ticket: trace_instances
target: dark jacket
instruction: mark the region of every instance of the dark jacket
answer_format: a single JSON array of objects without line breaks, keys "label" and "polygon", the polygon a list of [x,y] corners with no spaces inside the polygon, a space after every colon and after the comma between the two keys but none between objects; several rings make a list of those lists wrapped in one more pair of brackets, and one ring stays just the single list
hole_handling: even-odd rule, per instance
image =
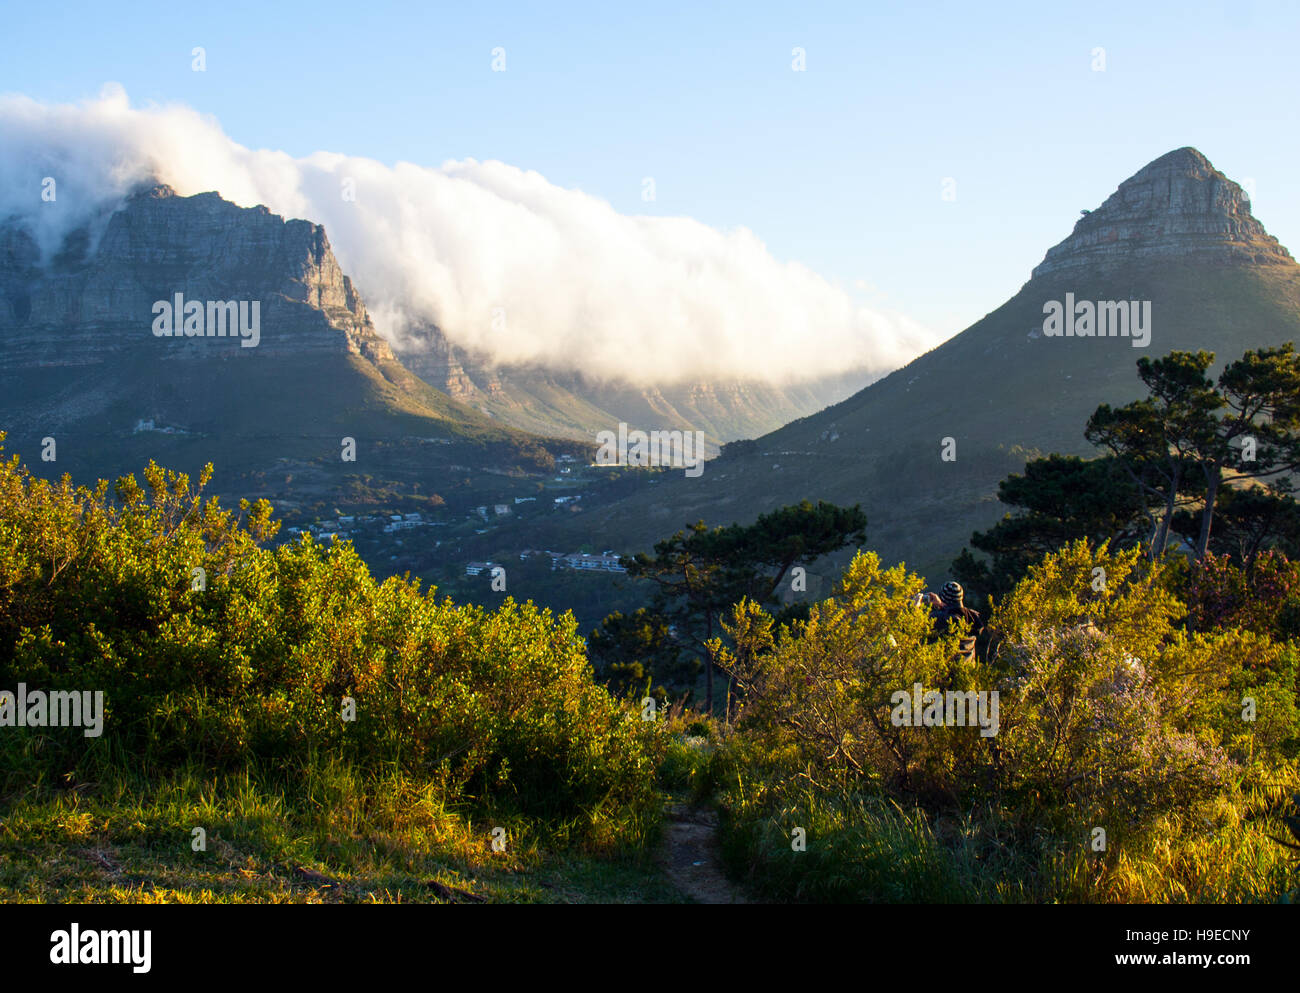
[{"label": "dark jacket", "polygon": [[945,604],[938,608],[932,608],[932,618],[935,632],[941,635],[947,633],[950,625],[956,618],[964,619],[970,623],[970,633],[959,640],[959,655],[966,660],[973,660],[975,656],[975,646],[977,637],[984,630],[984,624],[978,612],[963,605],[955,607]]}]

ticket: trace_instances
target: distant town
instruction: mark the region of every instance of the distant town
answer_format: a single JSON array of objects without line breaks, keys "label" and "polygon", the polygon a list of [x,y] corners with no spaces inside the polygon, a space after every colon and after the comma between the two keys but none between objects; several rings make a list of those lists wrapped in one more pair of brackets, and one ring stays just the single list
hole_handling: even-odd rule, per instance
[{"label": "distant town", "polygon": [[[499,526],[553,512],[579,512],[583,494],[572,490],[585,487],[604,474],[596,467],[581,465],[573,455],[558,456],[554,477],[535,495],[509,497],[508,502],[490,502],[457,511],[445,506],[423,511],[346,513],[335,507],[333,516],[309,522],[298,521],[284,530],[289,541],[308,535],[317,542],[350,541],[373,568],[391,572],[406,570],[425,572],[434,569],[445,577],[455,573],[470,577],[491,573],[501,562],[492,560],[455,563],[463,540],[489,534]],[[569,570],[591,574],[624,574],[628,571],[612,548],[599,553],[525,548],[518,552],[518,560],[548,559],[552,571]],[[436,532],[417,531],[426,528],[442,529]],[[566,490],[555,496],[555,489]]]},{"label": "distant town", "polygon": [[[601,572],[626,573],[626,567],[621,564],[620,557],[611,550],[607,550],[599,554],[583,553],[567,553],[526,549],[519,554],[519,560],[524,561],[537,556],[549,556],[552,570],[569,569]],[[500,564],[492,561],[471,561],[465,567],[465,576],[476,576],[492,570]]]}]

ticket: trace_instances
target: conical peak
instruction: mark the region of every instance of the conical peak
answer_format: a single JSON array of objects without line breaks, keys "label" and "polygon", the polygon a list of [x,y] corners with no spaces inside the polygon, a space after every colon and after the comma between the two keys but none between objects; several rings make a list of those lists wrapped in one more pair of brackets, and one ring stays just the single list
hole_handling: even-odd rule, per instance
[{"label": "conical peak", "polygon": [[1083,212],[1070,236],[1047,252],[1043,262],[1032,272],[1035,277],[1078,267],[1111,267],[1125,263],[1159,260],[1195,261],[1223,264],[1294,264],[1290,255],[1250,213],[1250,200],[1241,187],[1216,169],[1196,148],[1182,147],[1158,157],[1129,178],[1096,210]]},{"label": "conical peak", "polygon": [[1217,172],[1206,156],[1194,147],[1186,146],[1164,154],[1151,162],[1131,178],[1136,179],[1150,171],[1174,171],[1193,175],[1198,173],[1223,175]]}]

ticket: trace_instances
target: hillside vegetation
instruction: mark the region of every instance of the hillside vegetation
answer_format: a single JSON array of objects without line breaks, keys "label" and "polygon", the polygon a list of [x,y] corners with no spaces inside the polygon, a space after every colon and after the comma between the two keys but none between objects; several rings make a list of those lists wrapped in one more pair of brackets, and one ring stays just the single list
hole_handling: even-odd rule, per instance
[{"label": "hillside vegetation", "polygon": [[[857,556],[830,598],[812,607],[808,620],[774,631],[769,614],[749,602],[737,606],[727,627],[736,642],[727,659],[747,693],[737,732],[697,771],[701,790],[715,792],[728,816],[726,842],[732,869],[768,898],[873,901],[1289,901],[1297,894],[1296,866],[1286,845],[1288,818],[1300,825],[1290,795],[1296,790],[1300,721],[1296,708],[1297,650],[1252,631],[1233,629],[1191,634],[1179,628],[1187,610],[1172,592],[1178,569],[1079,542],[1046,557],[993,611],[994,644],[986,657],[965,663],[954,656],[957,634],[931,639],[928,614],[913,604],[923,581],[900,566],[883,570],[873,552]],[[928,689],[998,691],[996,734],[984,735],[980,726],[898,726],[893,717],[892,694],[918,684]],[[805,851],[792,846],[796,829],[803,831]]]},{"label": "hillside vegetation", "polygon": [[[661,746],[657,725],[644,722],[594,683],[573,620],[510,601],[494,612],[452,603],[397,577],[378,584],[346,543],[326,549],[308,540],[270,550],[258,545],[275,534],[269,504],[243,504],[239,518],[202,495],[185,477],[149,465],[143,486],[131,477],[93,491],[31,477],[14,457],[0,466],[0,689],[104,691],[103,734],[87,738],[81,728],[0,728],[0,897],[104,897],[48,874],[75,841],[101,853],[125,843],[162,862],[161,876],[186,876],[215,856],[258,879],[282,863],[294,869],[368,838],[366,864],[394,893],[422,882],[410,873],[440,851],[464,860],[502,854],[504,863],[541,845],[605,852],[642,847],[659,817],[654,767]],[[201,826],[210,839],[206,852],[192,852],[191,829]],[[114,891],[118,898],[140,898],[129,886]]]},{"label": "hillside vegetation", "polygon": [[[1078,541],[1038,562],[992,615],[993,644],[973,662],[953,659],[955,632],[937,640],[914,598],[922,579],[859,553],[830,596],[781,621],[747,598],[728,611],[712,652],[737,689],[730,721],[665,707],[647,717],[637,689],[623,701],[597,682],[572,618],[508,600],[496,610],[456,604],[399,577],[378,584],[346,543],[264,546],[277,530],[267,503],[242,504],[238,515],[201,496],[203,484],[158,468],[89,490],[33,478],[14,457],[0,464],[0,690],[103,690],[103,735],[88,738],[80,727],[0,727],[0,900],[91,901],[671,901],[684,899],[654,858],[666,799],[718,806],[725,866],[749,894],[775,900],[943,901],[1295,900],[1292,795],[1298,788],[1297,649],[1280,635],[1247,629],[1213,596],[1215,625],[1188,630],[1182,567]],[[998,728],[901,726],[891,719],[896,691],[915,685],[1001,693]]]}]

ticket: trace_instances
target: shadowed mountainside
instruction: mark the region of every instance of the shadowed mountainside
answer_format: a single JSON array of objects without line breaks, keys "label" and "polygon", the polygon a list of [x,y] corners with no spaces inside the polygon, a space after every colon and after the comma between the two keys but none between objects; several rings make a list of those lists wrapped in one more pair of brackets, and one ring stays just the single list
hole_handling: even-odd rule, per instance
[{"label": "shadowed mountainside", "polygon": [[[1212,349],[1218,367],[1251,349],[1300,338],[1300,267],[1252,216],[1245,193],[1194,149],[1184,147],[1157,159],[1124,183],[1100,208],[1084,215],[1011,299],[960,334],[844,401],[753,441],[732,445],[695,480],[667,471],[657,485],[604,505],[588,503],[585,512],[564,523],[571,541],[595,535],[628,551],[641,549],[697,518],[712,524],[752,521],[758,514],[805,499],[862,505],[868,517],[868,543],[887,561],[903,560],[937,582],[975,529],[990,527],[1006,510],[996,499],[997,483],[1031,457],[1049,452],[1091,453],[1082,433],[1087,419],[1100,402],[1123,403],[1143,395],[1134,363],[1175,350]],[[1132,337],[1045,337],[1044,304],[1065,300],[1068,292],[1078,301],[1150,301],[1152,317],[1149,346],[1137,348]],[[944,438],[955,441],[955,461],[942,460]]]}]

